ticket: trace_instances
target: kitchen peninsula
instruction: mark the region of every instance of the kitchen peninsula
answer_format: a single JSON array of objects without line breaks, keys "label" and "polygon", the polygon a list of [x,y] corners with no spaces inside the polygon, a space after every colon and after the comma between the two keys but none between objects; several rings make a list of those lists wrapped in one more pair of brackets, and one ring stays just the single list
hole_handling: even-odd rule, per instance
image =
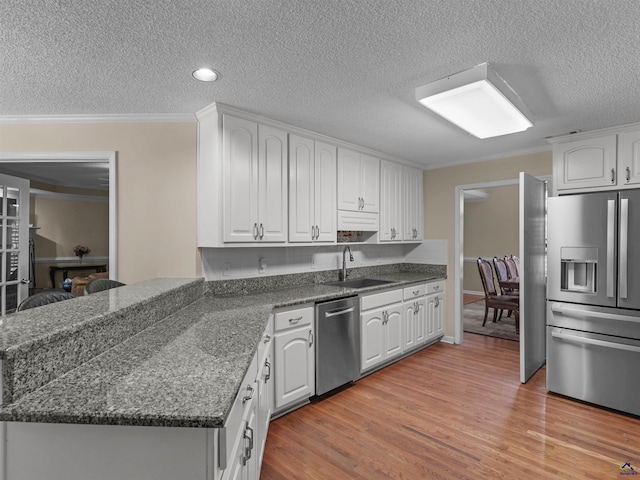
[{"label": "kitchen peninsula", "polygon": [[227,478],[225,454],[231,454],[226,429],[237,403],[245,405],[244,384],[248,371],[255,367],[255,356],[274,308],[289,307],[444,278],[444,266],[400,265],[354,269],[354,274],[390,280],[393,284],[359,290],[323,285],[326,280],[335,280],[336,271],[209,283],[199,279],[156,279],[13,314],[2,319],[3,410],[4,479],[25,478],[73,479],[78,478]]}]

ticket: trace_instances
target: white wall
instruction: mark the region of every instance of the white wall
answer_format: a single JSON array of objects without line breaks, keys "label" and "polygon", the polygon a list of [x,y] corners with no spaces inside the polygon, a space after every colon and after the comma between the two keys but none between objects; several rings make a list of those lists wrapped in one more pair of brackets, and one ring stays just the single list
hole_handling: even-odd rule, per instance
[{"label": "white wall", "polygon": [[[240,248],[202,248],[203,269],[206,280],[221,280],[296,273],[340,269],[342,264],[342,252],[345,244],[327,246]],[[354,258],[354,262],[347,261],[347,268],[382,265],[396,263],[416,263],[446,265],[447,259],[447,243],[443,240],[429,240],[420,245],[350,245]],[[267,267],[262,273],[259,268],[261,258]]]}]

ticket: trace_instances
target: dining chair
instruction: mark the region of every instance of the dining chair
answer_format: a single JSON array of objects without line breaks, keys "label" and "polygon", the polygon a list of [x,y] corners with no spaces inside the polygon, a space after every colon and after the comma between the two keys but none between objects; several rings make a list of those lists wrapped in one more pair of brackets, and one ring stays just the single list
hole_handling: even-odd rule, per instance
[{"label": "dining chair", "polygon": [[40,292],[30,296],[21,302],[17,309],[19,311],[30,309],[48,304],[75,298],[77,296],[69,292],[53,290],[55,291],[50,291]]},{"label": "dining chair", "polygon": [[504,256],[504,260],[506,264],[509,278],[519,277],[519,258],[512,255],[510,256]]},{"label": "dining chair", "polygon": [[479,272],[482,282],[485,295],[485,314],[482,326],[485,326],[488,315],[489,308],[493,308],[493,323],[501,318],[502,310],[514,311],[516,320],[516,331],[519,332],[519,297],[507,295],[498,294],[494,281],[492,265],[489,261],[479,257],[477,263]]},{"label": "dining chair", "polygon": [[493,260],[493,264],[500,287],[501,293],[505,295],[518,295],[519,293],[517,289],[509,288],[505,288],[500,283],[514,277],[509,274],[508,267],[506,260],[502,258],[494,257]]}]

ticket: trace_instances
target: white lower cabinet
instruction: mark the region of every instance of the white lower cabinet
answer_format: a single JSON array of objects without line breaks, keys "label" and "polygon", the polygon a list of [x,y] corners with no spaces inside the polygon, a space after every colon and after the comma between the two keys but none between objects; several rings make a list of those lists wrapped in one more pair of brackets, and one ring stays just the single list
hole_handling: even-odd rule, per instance
[{"label": "white lower cabinet", "polygon": [[444,310],[445,306],[444,299],[444,282],[434,282],[427,285],[426,309],[427,341],[440,337],[444,335]]},{"label": "white lower cabinet", "polygon": [[274,360],[275,377],[275,397],[274,414],[306,402],[315,392],[314,306],[284,310],[275,311]]},{"label": "white lower cabinet", "polygon": [[403,321],[404,315],[402,299],[404,294],[402,288],[369,295],[361,297],[361,371],[365,371],[401,354],[403,350]]},{"label": "white lower cabinet", "polygon": [[405,287],[403,291],[404,305],[404,336],[403,351],[406,352],[420,346],[425,343],[427,339],[426,332],[426,284],[420,284],[408,287]]}]

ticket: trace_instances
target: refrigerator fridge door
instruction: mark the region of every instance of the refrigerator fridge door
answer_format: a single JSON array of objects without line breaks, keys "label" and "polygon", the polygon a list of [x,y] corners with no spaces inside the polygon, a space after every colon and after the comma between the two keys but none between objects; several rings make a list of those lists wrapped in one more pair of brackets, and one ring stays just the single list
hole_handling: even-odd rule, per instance
[{"label": "refrigerator fridge door", "polygon": [[640,309],[640,194],[639,190],[620,191],[619,218],[619,262],[618,269],[619,273],[618,286],[618,306],[623,308]]},{"label": "refrigerator fridge door", "polygon": [[617,192],[605,192],[548,198],[548,278],[547,295],[549,299],[554,300],[602,306],[616,306],[617,298],[616,288],[618,243],[617,216],[618,207]]}]

